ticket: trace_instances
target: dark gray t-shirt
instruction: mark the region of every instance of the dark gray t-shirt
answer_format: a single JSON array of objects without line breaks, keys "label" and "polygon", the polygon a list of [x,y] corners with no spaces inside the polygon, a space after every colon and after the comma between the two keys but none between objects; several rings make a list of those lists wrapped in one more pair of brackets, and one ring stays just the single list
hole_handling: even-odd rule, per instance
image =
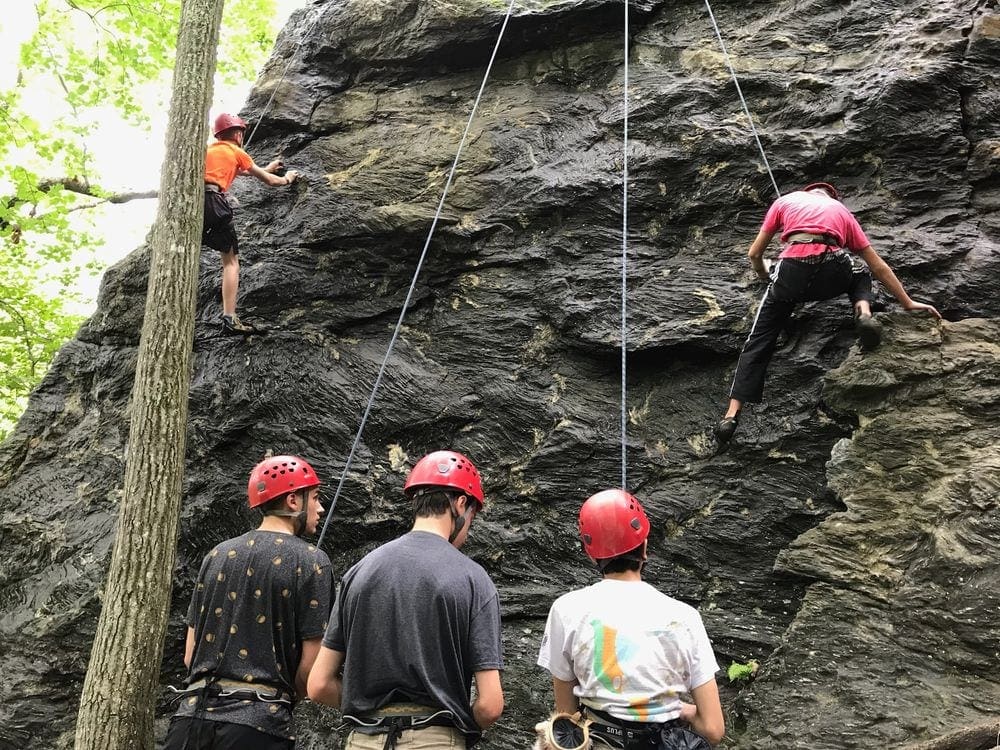
[{"label": "dark gray t-shirt", "polygon": [[474,671],[503,669],[498,591],[485,571],[443,538],[430,532],[413,531],[372,551],[344,575],[323,644],[345,654],[342,701],[343,714],[357,716],[390,703],[414,703],[451,710],[459,727],[475,742],[481,733],[470,711],[470,690]]},{"label": "dark gray t-shirt", "polygon": [[[333,586],[328,555],[294,535],[257,530],[221,543],[204,558],[186,620],[195,630],[196,640],[188,683],[213,678],[280,688],[287,694],[295,695],[295,676],[300,662],[302,641],[322,636],[326,629]],[[213,700],[209,709],[192,695],[182,699],[176,714],[246,725],[273,735],[292,739],[291,708],[285,704],[235,700]]]}]

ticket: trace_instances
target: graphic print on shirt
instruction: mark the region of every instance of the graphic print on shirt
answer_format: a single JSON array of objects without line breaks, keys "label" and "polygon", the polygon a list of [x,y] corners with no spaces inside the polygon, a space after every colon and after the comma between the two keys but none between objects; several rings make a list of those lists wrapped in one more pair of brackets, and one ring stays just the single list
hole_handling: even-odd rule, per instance
[{"label": "graphic print on shirt", "polygon": [[653,630],[628,633],[605,624],[599,618],[589,621],[593,636],[592,670],[594,679],[610,692],[627,698],[627,711],[635,721],[650,721],[653,713],[660,713],[664,704],[677,699],[678,691],[667,687],[657,692],[648,692],[658,684],[652,673],[668,672],[673,679],[688,680],[689,671],[669,657],[664,663],[663,642],[676,642],[680,623],[674,622],[665,628],[659,626]]},{"label": "graphic print on shirt", "polygon": [[[626,673],[622,666],[632,661],[641,650],[640,645],[621,633],[618,629],[603,624],[600,620],[595,619],[590,622],[593,633],[594,652],[593,659],[593,669],[595,677],[606,689],[619,694],[625,692]],[[629,709],[639,721],[647,721],[649,716],[648,707],[650,697],[634,697],[629,700]]]}]

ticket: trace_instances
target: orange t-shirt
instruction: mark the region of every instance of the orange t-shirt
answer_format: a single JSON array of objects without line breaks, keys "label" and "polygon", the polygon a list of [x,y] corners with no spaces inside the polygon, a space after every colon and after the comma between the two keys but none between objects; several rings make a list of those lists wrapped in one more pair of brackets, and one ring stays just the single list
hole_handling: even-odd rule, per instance
[{"label": "orange t-shirt", "polygon": [[217,184],[223,191],[227,191],[238,174],[246,172],[254,165],[252,158],[242,149],[235,144],[227,141],[216,141],[208,146],[206,154],[205,182]]}]

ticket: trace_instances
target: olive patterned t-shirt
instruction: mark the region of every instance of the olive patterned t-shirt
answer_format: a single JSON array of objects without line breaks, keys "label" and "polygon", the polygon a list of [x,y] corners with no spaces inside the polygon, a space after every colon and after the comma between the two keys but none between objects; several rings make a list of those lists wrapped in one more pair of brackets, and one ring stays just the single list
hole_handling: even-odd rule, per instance
[{"label": "olive patterned t-shirt", "polygon": [[[295,676],[300,662],[302,641],[323,636],[331,607],[332,577],[328,555],[294,535],[277,532],[256,530],[221,543],[204,558],[187,616],[187,624],[194,629],[196,641],[187,684],[215,679],[279,689],[288,696],[295,695]],[[248,700],[244,697],[199,699],[197,692],[183,696],[176,715],[251,726],[262,732],[294,740],[291,707],[287,702]]]}]

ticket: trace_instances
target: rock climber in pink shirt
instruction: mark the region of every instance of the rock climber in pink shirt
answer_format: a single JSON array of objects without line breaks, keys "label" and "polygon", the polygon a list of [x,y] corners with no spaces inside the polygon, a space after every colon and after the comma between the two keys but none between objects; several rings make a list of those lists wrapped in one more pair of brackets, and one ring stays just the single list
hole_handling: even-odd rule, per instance
[{"label": "rock climber in pink shirt", "polygon": [[[871,314],[872,276],[878,279],[906,310],[926,311],[938,318],[940,314],[933,306],[912,300],[892,270],[873,248],[854,216],[840,201],[838,191],[828,183],[813,183],[781,197],[770,206],[759,233],[747,251],[752,268],[763,279],[770,281],[762,299],[748,337],[740,355],[731,389],[728,410],[713,432],[720,443],[727,443],[735,433],[743,403],[761,401],[766,371],[781,331],[796,305],[801,302],[829,300],[847,293],[854,308],[857,334],[863,350],[874,349],[881,341],[881,327]],[[776,234],[784,247],[773,267],[764,260],[764,252]]]}]

